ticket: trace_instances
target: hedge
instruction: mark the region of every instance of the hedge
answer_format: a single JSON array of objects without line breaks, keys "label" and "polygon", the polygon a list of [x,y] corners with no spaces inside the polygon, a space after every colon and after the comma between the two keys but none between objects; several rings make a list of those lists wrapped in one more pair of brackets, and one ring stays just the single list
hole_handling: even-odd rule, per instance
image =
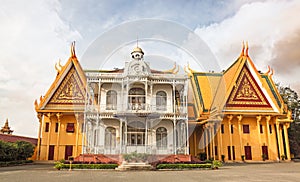
[{"label": "hedge", "polygon": [[[73,169],[114,169],[119,166],[118,165],[118,164],[72,164],[71,167]],[[59,170],[62,169],[70,169],[70,164],[56,163],[54,167]]]},{"label": "hedge", "polygon": [[31,160],[20,160],[16,161],[8,161],[6,162],[0,161],[0,167],[11,166],[15,165],[19,165],[24,164],[33,163],[33,161]]},{"label": "hedge", "polygon": [[159,164],[155,167],[158,169],[186,169],[201,168],[211,168],[211,164]]}]

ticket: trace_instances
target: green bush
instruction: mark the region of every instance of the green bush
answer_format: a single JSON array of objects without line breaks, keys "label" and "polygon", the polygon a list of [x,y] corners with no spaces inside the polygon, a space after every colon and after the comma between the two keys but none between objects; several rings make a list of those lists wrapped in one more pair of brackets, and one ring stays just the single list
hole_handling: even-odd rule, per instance
[{"label": "green bush", "polygon": [[[73,169],[114,169],[119,166],[118,165],[118,164],[72,164],[71,167]],[[65,164],[58,162],[56,162],[54,168],[55,168],[59,170],[62,169],[70,169],[70,164]]]},{"label": "green bush", "polygon": [[140,161],[144,162],[148,159],[149,155],[149,154],[140,153],[134,152],[133,152],[129,154],[123,154],[123,157],[125,161],[130,162],[135,162]]},{"label": "green bush", "polygon": [[8,161],[4,162],[0,161],[0,167],[9,166],[17,165],[24,164],[32,163],[34,161],[30,160],[19,160],[17,161]]},{"label": "green bush", "polygon": [[158,164],[156,168],[159,169],[187,169],[202,168],[211,168],[211,164],[207,163],[209,164]]},{"label": "green bush", "polygon": [[211,163],[213,163],[213,167],[216,168],[218,168],[222,166],[223,165],[221,161],[215,160]]},{"label": "green bush", "polygon": [[31,143],[23,141],[18,141],[14,143],[8,142],[0,141],[0,161],[5,162],[10,161],[25,160],[33,155],[34,151],[34,147]]}]

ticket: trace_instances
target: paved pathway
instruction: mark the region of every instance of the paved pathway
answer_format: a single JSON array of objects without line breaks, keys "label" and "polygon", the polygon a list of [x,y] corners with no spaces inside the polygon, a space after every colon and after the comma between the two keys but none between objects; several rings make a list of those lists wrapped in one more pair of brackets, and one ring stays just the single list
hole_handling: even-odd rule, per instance
[{"label": "paved pathway", "polygon": [[112,170],[86,170],[68,171],[66,170],[60,171],[53,169],[53,165],[31,165],[11,167],[4,167],[0,168],[0,181],[19,182],[47,182],[54,181],[58,182],[62,181],[73,182],[90,182],[94,181],[109,182],[116,182],[120,181],[125,182],[158,182],[162,181],[167,182],[177,182],[212,181],[216,181],[220,182],[223,181],[227,182],[242,181],[256,181],[289,182],[291,181],[300,182],[300,163],[290,163],[257,164],[245,164],[227,165],[218,170],[198,170],[176,171],[138,171],[120,172]]}]

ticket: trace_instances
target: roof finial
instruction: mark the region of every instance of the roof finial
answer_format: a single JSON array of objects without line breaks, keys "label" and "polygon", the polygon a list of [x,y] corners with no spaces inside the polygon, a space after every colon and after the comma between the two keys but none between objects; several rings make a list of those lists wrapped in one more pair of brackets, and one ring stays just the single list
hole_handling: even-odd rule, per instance
[{"label": "roof finial", "polygon": [[137,46],[135,47],[138,47],[138,34],[137,36],[137,40],[136,44]]},{"label": "roof finial", "polygon": [[75,49],[75,42],[74,40],[71,44],[71,58],[76,58]]},{"label": "roof finial", "polygon": [[268,65],[267,67],[268,69],[266,73],[264,74],[269,74],[271,70],[270,66]]},{"label": "roof finial", "polygon": [[249,57],[248,56],[248,48],[249,50],[248,45],[248,41],[246,41],[245,56]]},{"label": "roof finial", "polygon": [[244,40],[242,43],[242,49],[240,57],[244,56],[244,48],[245,50]]}]

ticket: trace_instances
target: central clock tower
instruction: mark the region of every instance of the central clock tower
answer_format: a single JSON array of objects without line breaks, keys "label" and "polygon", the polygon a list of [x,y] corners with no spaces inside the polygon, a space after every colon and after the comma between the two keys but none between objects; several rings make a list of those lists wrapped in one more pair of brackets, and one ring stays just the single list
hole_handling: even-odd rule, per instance
[{"label": "central clock tower", "polygon": [[149,65],[144,61],[144,54],[143,50],[139,47],[135,47],[131,53],[131,61],[125,65],[125,72],[123,72],[127,75],[140,76],[147,76],[151,73]]}]

